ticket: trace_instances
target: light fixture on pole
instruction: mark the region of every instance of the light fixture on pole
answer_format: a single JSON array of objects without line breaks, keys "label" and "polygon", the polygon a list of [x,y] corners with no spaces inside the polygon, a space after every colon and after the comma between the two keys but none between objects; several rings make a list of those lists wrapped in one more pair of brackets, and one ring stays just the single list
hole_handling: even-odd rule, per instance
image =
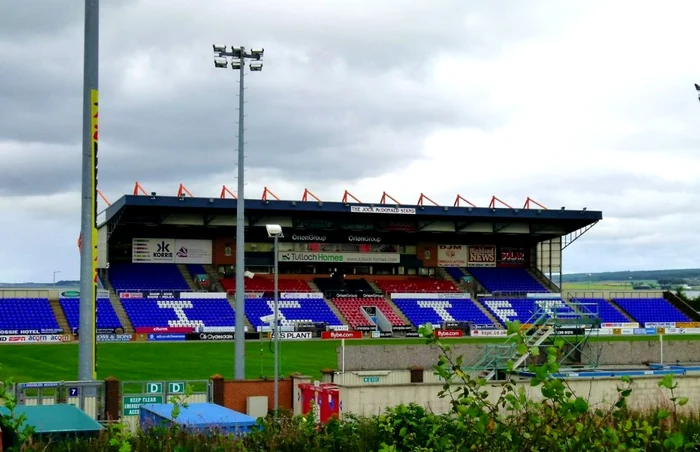
[{"label": "light fixture on pole", "polygon": [[694,85],[698,95],[698,99],[700,100],[700,85],[698,85],[697,83],[695,84]]},{"label": "light fixture on pole", "polygon": [[279,272],[279,238],[283,237],[282,229],[280,225],[268,224],[266,228],[269,237],[273,238],[274,244],[273,250],[274,254],[274,297],[273,314],[274,318],[273,322],[274,326],[272,330],[274,346],[274,411],[276,417],[279,406],[279,357],[278,353],[279,349]]},{"label": "light fixture on pole", "polygon": [[55,271],[53,271],[53,285],[56,285],[56,275],[59,273],[61,273],[61,271],[57,270]]},{"label": "light fixture on pole", "polygon": [[238,165],[237,205],[236,228],[236,235],[235,296],[236,300],[235,307],[235,364],[234,379],[239,380],[245,379],[245,339],[244,335],[245,321],[245,295],[244,226],[245,217],[244,210],[244,129],[244,79],[246,60],[255,60],[249,65],[251,71],[261,71],[264,49],[253,49],[247,53],[244,47],[231,47],[229,51],[227,46],[213,45],[214,59],[215,68],[226,68],[230,65],[231,69],[239,71],[239,109],[238,132],[238,153],[237,157]]}]

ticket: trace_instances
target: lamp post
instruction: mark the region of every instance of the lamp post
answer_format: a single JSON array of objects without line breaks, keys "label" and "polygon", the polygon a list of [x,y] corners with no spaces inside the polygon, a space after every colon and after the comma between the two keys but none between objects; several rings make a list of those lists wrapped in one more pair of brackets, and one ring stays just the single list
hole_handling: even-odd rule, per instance
[{"label": "lamp post", "polygon": [[236,255],[235,296],[236,300],[235,319],[235,364],[234,379],[241,380],[245,378],[245,311],[245,291],[244,282],[245,272],[244,249],[244,198],[244,71],[246,64],[246,60],[255,60],[249,64],[250,71],[261,71],[263,66],[261,60],[265,49],[253,49],[247,53],[244,47],[231,47],[230,52],[226,46],[213,45],[214,57],[214,64],[216,68],[226,68],[230,65],[232,69],[239,71],[239,110],[238,133],[238,176],[236,230]]},{"label": "lamp post", "polygon": [[273,338],[274,346],[274,411],[276,417],[279,406],[279,305],[279,242],[279,238],[283,237],[282,229],[280,225],[271,225],[266,225],[267,232],[269,237],[273,238],[274,244],[273,250],[274,254],[274,288],[273,286],[274,294],[273,314],[274,320]]},{"label": "lamp post", "polygon": [[59,272],[60,273],[62,272],[58,270],[54,271],[53,272],[53,284],[55,287],[56,283],[56,276]]}]

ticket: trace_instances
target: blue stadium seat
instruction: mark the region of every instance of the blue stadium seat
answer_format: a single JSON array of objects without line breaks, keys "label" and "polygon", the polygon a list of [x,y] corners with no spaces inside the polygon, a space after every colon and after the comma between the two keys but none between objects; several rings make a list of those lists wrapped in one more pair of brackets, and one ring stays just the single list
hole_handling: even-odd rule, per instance
[{"label": "blue stadium seat", "polygon": [[394,299],[393,301],[413,325],[417,327],[424,324],[431,323],[438,326],[444,322],[471,322],[477,325],[489,325],[494,323],[474,304],[473,300],[465,299]]},{"label": "blue stadium seat", "polygon": [[547,308],[559,319],[574,318],[579,317],[569,305],[558,299],[511,298],[489,297],[483,297],[478,300],[493,314],[495,318],[504,323],[518,321],[522,324],[524,324],[531,320],[533,315],[538,311],[538,307]]},{"label": "blue stadium seat", "polygon": [[546,293],[549,291],[525,269],[521,268],[506,268],[484,267],[469,267],[468,272],[490,293]]},{"label": "blue stadium seat", "polygon": [[49,300],[46,298],[9,298],[5,299],[0,299],[0,330],[57,330],[60,328],[52,310]]},{"label": "blue stadium seat", "polygon": [[169,327],[235,327],[235,312],[227,300],[223,299],[198,299],[186,300],[182,299],[168,300],[138,299],[123,299],[122,304],[134,328]]},{"label": "blue stadium seat", "polygon": [[663,298],[615,298],[612,300],[633,317],[639,324],[654,323],[691,322],[691,320],[674,306]]},{"label": "blue stadium seat", "polygon": [[124,263],[113,263],[109,269],[109,278],[115,290],[120,291],[152,290],[189,291],[190,288],[184,279],[178,268],[175,264],[160,264],[142,263],[138,264]]},{"label": "blue stadium seat", "polygon": [[[97,329],[114,330],[112,329],[123,328],[113,307],[108,299],[97,299]],[[60,299],[60,303],[70,328],[74,331],[79,328],[79,306],[80,300],[76,298],[66,298]]]},{"label": "blue stadium seat", "polygon": [[[302,322],[313,322],[326,323],[331,326],[337,326],[342,325],[342,323],[322,298],[310,298],[306,299],[280,299],[278,303],[281,320],[282,325],[291,325]],[[273,314],[274,300],[269,298],[252,298],[246,299],[245,306],[246,316],[254,328],[256,328],[269,325],[260,320],[261,317]]]},{"label": "blue stadium seat", "polygon": [[597,305],[599,319],[604,323],[628,323],[631,321],[621,313],[605,299],[581,298],[574,301],[578,303]]}]

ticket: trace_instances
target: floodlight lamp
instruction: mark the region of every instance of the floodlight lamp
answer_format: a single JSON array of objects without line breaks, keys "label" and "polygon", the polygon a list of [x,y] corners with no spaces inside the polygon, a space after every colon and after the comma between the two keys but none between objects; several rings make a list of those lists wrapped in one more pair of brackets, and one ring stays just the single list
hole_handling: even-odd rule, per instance
[{"label": "floodlight lamp", "polygon": [[263,65],[262,63],[251,63],[249,66],[251,71],[262,71]]},{"label": "floodlight lamp", "polygon": [[215,67],[218,68],[226,68],[228,65],[228,60],[225,58],[215,58],[214,61]]},{"label": "floodlight lamp", "polygon": [[226,52],[227,46],[223,45],[213,45],[213,51],[216,53]]},{"label": "floodlight lamp", "polygon": [[232,53],[234,57],[240,57],[242,54],[242,48],[239,46],[231,46]]},{"label": "floodlight lamp", "polygon": [[261,48],[257,49],[251,49],[251,56],[258,60],[260,60],[263,56],[264,52],[264,48]]},{"label": "floodlight lamp", "polygon": [[242,65],[243,64],[239,61],[232,61],[231,64],[231,68],[234,70],[240,70]]},{"label": "floodlight lamp", "polygon": [[265,226],[268,234],[268,237],[275,238],[279,238],[283,236],[282,231],[282,227],[279,225],[269,224]]}]

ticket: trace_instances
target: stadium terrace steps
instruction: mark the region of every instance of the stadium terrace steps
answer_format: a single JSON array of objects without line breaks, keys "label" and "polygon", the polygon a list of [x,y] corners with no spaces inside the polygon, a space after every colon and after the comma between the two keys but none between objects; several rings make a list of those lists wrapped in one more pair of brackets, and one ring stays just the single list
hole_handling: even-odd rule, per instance
[{"label": "stadium terrace steps", "polygon": [[186,283],[187,283],[189,287],[192,292],[197,292],[198,288],[195,283],[194,280],[191,275],[185,264],[177,264],[177,267]]},{"label": "stadium terrace steps", "polygon": [[505,327],[505,324],[494,316],[482,303],[477,297],[472,297],[472,301],[481,312],[495,325],[501,325]]},{"label": "stadium terrace steps", "polygon": [[109,291],[109,299],[112,306],[126,334],[134,334],[135,331],[131,322],[122,304],[120,299],[110,281],[109,278],[105,278],[104,284],[105,288]]},{"label": "stadium terrace steps", "polygon": [[109,290],[109,300],[121,324],[123,329],[126,334],[134,334],[135,332],[132,323],[125,310],[118,295],[113,290]]},{"label": "stadium terrace steps", "polygon": [[559,293],[562,291],[556,284],[537,268],[528,268],[527,271],[535,280],[541,284],[552,293]]},{"label": "stadium terrace steps", "polygon": [[[226,298],[229,304],[234,311],[235,312],[236,307],[236,303],[235,294],[231,293],[231,294],[227,293]],[[251,332],[255,331],[255,330],[252,323],[248,317],[247,314],[246,310],[244,310],[244,318],[245,326],[249,329],[247,330]]]},{"label": "stadium terrace steps", "polygon": [[349,325],[349,323],[347,319],[332,301],[324,296],[324,300],[331,310],[342,323],[344,325]]},{"label": "stadium terrace steps", "polygon": [[[375,292],[380,294],[383,293],[383,292],[379,286],[377,285],[375,281],[369,279],[365,279],[366,281],[369,285]],[[390,294],[385,294],[388,295]]]},{"label": "stadium terrace steps", "polygon": [[212,287],[214,292],[225,292],[224,288],[219,281],[221,279],[221,275],[213,265],[202,265],[210,280],[210,284]]},{"label": "stadium terrace steps", "polygon": [[620,306],[611,300],[605,300],[605,301],[622,315],[626,318],[627,318],[629,322],[636,322],[634,318]]},{"label": "stadium terrace steps", "polygon": [[385,295],[385,298],[386,302],[399,317],[400,318],[404,321],[406,325],[412,325],[412,323],[405,314],[394,302],[389,295]]},{"label": "stadium terrace steps", "polygon": [[670,292],[664,292],[664,298],[668,302],[674,306],[681,312],[692,320],[696,322],[700,321],[700,314],[687,304],[680,298],[674,293]]},{"label": "stadium terrace steps", "polygon": [[70,333],[71,329],[66,316],[64,312],[58,299],[50,299],[49,301],[52,310],[60,328],[66,333]]}]

